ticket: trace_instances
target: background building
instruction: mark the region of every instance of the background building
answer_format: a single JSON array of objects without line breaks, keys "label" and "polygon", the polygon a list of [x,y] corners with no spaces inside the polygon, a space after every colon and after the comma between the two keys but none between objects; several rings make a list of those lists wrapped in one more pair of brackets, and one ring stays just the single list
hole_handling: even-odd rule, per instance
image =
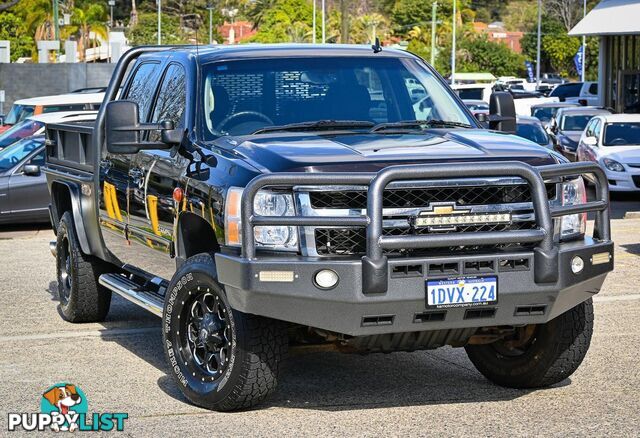
[{"label": "background building", "polygon": [[636,0],[603,0],[582,20],[568,33],[572,36],[600,36],[599,57],[599,92],[601,104],[612,108],[619,112],[634,113],[640,113],[640,3]]}]

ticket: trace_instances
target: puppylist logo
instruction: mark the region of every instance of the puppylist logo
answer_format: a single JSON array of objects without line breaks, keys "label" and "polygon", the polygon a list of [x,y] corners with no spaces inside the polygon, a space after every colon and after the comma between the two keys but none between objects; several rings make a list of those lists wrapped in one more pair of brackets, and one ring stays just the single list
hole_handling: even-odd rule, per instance
[{"label": "puppylist logo", "polygon": [[88,401],[83,391],[75,385],[64,382],[49,387],[42,395],[40,402],[40,413],[8,413],[8,431],[14,431],[20,429],[28,431],[44,431],[48,429],[56,432],[63,431],[73,432],[78,431],[124,431],[124,421],[128,418],[128,413],[88,413]]}]

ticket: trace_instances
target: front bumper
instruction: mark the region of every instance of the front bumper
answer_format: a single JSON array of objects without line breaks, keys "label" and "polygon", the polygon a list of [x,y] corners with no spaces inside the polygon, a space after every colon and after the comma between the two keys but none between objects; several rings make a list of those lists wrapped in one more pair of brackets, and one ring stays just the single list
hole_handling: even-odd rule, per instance
[{"label": "front bumper", "polygon": [[[380,294],[367,294],[363,292],[362,275],[362,261],[357,259],[330,259],[295,257],[274,257],[251,261],[235,255],[217,254],[216,259],[219,281],[226,286],[228,299],[232,307],[241,311],[355,336],[364,335],[487,326],[544,323],[598,293],[607,273],[613,269],[613,243],[586,238],[582,241],[560,244],[557,261],[558,281],[552,284],[539,284],[534,280],[535,258],[533,252],[521,252],[429,258],[410,258],[388,259],[388,292]],[[437,309],[427,309],[425,280],[477,275],[498,276],[498,305],[492,306]],[[322,269],[333,269],[340,278],[338,285],[330,290],[322,290],[314,284],[314,274]],[[292,273],[293,282],[260,281],[260,271],[282,271]],[[584,270],[578,274],[571,272],[570,266],[573,256],[580,256],[585,262]],[[491,268],[485,268],[480,272],[471,268],[478,261],[488,261]],[[433,273],[435,267],[444,265],[455,266],[456,271]],[[605,262],[593,263],[593,254],[611,254]],[[513,265],[507,261],[518,261]]]},{"label": "front bumper", "polygon": [[[578,304],[598,292],[608,272],[613,269],[613,244],[610,238],[607,183],[603,170],[595,163],[576,163],[534,167],[518,162],[466,163],[427,165],[391,166],[375,174],[270,174],[257,177],[245,188],[242,198],[242,248],[240,254],[216,253],[218,280],[226,286],[228,299],[232,307],[241,311],[356,336],[363,335],[504,325],[519,325],[546,322]],[[443,178],[463,178],[470,175],[484,177],[514,175],[526,180],[531,190],[537,228],[524,230],[467,232],[395,236],[383,235],[383,191],[392,181]],[[366,214],[345,217],[311,216],[264,217],[253,214],[253,200],[259,189],[269,186],[294,186],[300,184],[325,185],[348,184],[355,185],[368,184]],[[366,255],[362,257],[334,258],[257,254],[252,228],[259,225],[362,227],[366,228]],[[498,303],[489,307],[427,309],[425,280],[454,278],[483,275],[498,276]],[[543,179],[570,176],[590,173],[595,179],[597,200],[578,205],[550,206]],[[563,244],[554,243],[552,218],[589,211],[596,212],[594,236]],[[503,244],[508,243],[528,243],[534,245],[532,250],[515,250],[511,252],[446,254],[442,256],[388,258],[383,251],[402,249],[425,249]],[[314,276],[320,269],[333,269],[341,280],[332,290],[322,290],[314,284]],[[571,270],[571,259],[579,255],[585,263],[584,269],[576,275]]]},{"label": "front bumper", "polygon": [[625,172],[617,172],[604,168],[609,185],[609,191],[628,192],[640,191],[640,168],[633,168],[626,166]]}]

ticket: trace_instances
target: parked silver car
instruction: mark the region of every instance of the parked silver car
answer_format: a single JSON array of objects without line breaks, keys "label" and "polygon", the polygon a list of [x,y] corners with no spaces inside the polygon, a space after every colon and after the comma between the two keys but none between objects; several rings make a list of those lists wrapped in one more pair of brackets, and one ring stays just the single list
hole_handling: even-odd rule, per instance
[{"label": "parked silver car", "polygon": [[24,138],[0,151],[0,223],[33,222],[49,222],[48,207],[50,200],[45,177],[39,167],[44,164],[44,135],[38,135]]}]

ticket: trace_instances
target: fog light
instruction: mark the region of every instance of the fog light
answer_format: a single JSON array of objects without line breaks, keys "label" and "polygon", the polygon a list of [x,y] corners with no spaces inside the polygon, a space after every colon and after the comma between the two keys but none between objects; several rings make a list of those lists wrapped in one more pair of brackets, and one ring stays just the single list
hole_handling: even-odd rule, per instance
[{"label": "fog light", "polygon": [[575,256],[571,261],[571,268],[573,273],[576,274],[580,273],[583,270],[584,266],[584,261],[581,257],[577,256]]},{"label": "fog light", "polygon": [[323,289],[329,289],[334,288],[337,284],[339,280],[338,274],[332,270],[325,269],[317,272],[314,279],[317,286]]}]

